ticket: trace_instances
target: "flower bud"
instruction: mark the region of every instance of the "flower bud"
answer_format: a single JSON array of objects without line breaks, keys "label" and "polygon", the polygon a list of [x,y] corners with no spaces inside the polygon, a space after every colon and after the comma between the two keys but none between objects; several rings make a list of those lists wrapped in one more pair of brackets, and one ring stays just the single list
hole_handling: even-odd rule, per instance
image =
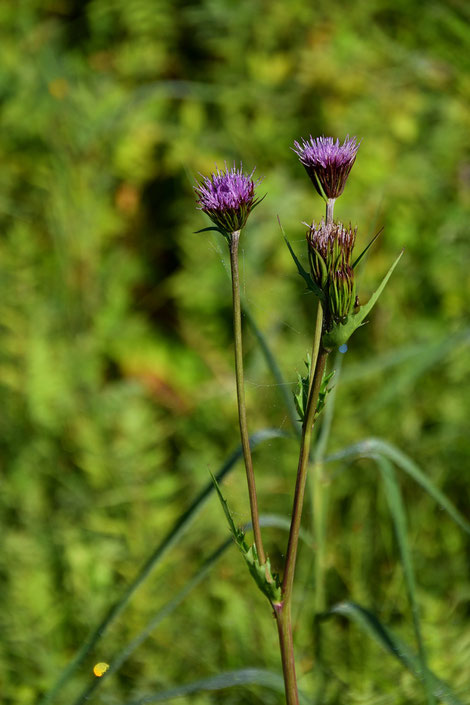
[{"label": "flower bud", "polygon": [[330,322],[343,322],[354,309],[356,297],[356,290],[354,276],[354,270],[351,265],[352,254],[356,238],[357,228],[345,227],[339,222],[326,223],[322,220],[319,225],[313,223],[307,232],[307,237],[311,275],[316,285],[323,291],[325,298],[326,325]]},{"label": "flower bud", "polygon": [[356,294],[356,290],[354,278],[354,271],[349,265],[342,269],[335,271],[330,282],[328,293],[329,310],[332,318],[337,323],[344,322],[349,314],[353,311],[355,303]]},{"label": "flower bud", "polygon": [[306,234],[308,244],[309,256],[312,278],[321,289],[325,290],[334,273],[350,265],[357,232],[357,228],[345,227],[340,223],[333,222],[326,224],[323,219],[318,226],[313,222]]}]

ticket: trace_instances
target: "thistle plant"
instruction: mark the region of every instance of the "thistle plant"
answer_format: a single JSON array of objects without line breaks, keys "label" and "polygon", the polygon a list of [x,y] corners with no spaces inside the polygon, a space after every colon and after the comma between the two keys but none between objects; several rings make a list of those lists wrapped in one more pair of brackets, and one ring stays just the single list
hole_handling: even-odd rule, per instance
[{"label": "thistle plant", "polygon": [[[231,263],[235,368],[241,447],[222,464],[216,474],[159,540],[134,577],[111,605],[100,622],[89,634],[38,705],[49,705],[59,701],[58,694],[89,658],[113,622],[119,618],[133,596],[168,552],[181,538],[212,492],[218,493],[232,536],[256,584],[268,601],[276,621],[287,705],[299,704],[291,616],[297,557],[308,471],[312,474],[315,578],[314,612],[316,629],[325,620],[340,614],[372,637],[423,685],[428,705],[435,705],[435,696],[449,705],[462,705],[462,701],[428,668],[421,631],[413,565],[407,537],[406,514],[394,467],[399,468],[422,487],[461,529],[470,535],[470,523],[422,470],[399,449],[380,439],[369,438],[330,456],[330,460],[368,458],[374,461],[384,484],[386,500],[395,531],[408,601],[410,605],[417,648],[417,653],[391,631],[368,608],[349,601],[329,604],[324,577],[325,554],[328,550],[325,538],[325,492],[321,467],[332,417],[335,390],[331,388],[332,377],[339,374],[341,355],[335,357],[334,369],[327,370],[331,353],[344,345],[365,320],[384,288],[399,260],[399,255],[375,292],[365,304],[358,295],[357,266],[380,233],[356,256],[354,252],[357,228],[334,221],[334,203],[343,191],[358,150],[358,141],[348,139],[341,145],[338,140],[311,137],[295,144],[295,150],[326,205],[325,217],[307,225],[305,248],[310,270],[304,269],[287,239],[287,244],[298,272],[317,307],[316,322],[312,329],[312,354],[307,357],[306,374],[299,375],[293,403],[300,421],[300,445],[287,548],[283,564],[272,566],[263,543],[251,448],[267,439],[284,435],[279,429],[265,429],[249,436],[244,387],[240,290],[238,266],[238,247],[251,212],[262,200],[256,192],[261,180],[235,166],[216,171],[196,184],[197,207],[211,218],[213,225],[202,230],[214,230],[223,236],[228,245]],[[97,654],[89,671],[91,677],[72,705],[86,705],[96,690],[109,680],[157,626],[178,607],[232,543],[230,537],[216,547],[187,583],[153,614],[152,618],[134,638],[111,657],[104,653]],[[250,682],[278,687],[277,675],[248,668],[157,692],[127,703],[133,705],[166,700],[205,689],[212,690]],[[236,525],[218,483],[232,471],[241,453],[244,457],[254,540],[251,545],[244,530]],[[316,424],[324,409],[325,414],[313,448],[312,440]],[[277,379],[276,365],[261,344],[271,368]],[[321,694],[314,702],[328,702]]]},{"label": "thistle plant", "polygon": [[359,148],[356,138],[348,138],[341,144],[330,137],[313,138],[294,143],[294,149],[312,181],[317,192],[326,202],[325,219],[308,226],[307,243],[310,272],[305,271],[288,243],[299,273],[317,299],[317,314],[313,337],[312,354],[306,378],[300,378],[300,388],[294,396],[302,425],[297,473],[286,556],[281,579],[273,572],[264,548],[261,532],[256,485],[249,439],[244,389],[243,352],[238,255],[239,240],[251,211],[262,201],[256,194],[257,183],[253,178],[254,171],[248,174],[235,166],[216,171],[195,185],[198,208],[208,215],[214,225],[199,231],[215,230],[224,236],[229,246],[231,267],[236,383],[240,432],[247,479],[254,543],[251,547],[246,541],[244,532],[235,526],[231,513],[217,483],[216,487],[233,536],[258,586],[270,602],[277,625],[287,705],[299,705],[295,665],[291,613],[296,562],[313,429],[326,400],[331,373],[326,373],[328,356],[333,349],[345,344],[354,331],[361,325],[383,289],[399,258],[395,262],[377,291],[365,306],[360,306],[356,293],[355,268],[370,245],[354,260],[352,256],[358,229],[334,221],[334,202],[343,192]]}]

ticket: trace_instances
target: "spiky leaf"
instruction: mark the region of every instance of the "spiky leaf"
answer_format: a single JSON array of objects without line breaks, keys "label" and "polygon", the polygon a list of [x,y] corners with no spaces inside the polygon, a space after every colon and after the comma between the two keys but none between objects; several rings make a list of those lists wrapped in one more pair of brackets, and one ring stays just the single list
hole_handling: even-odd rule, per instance
[{"label": "spiky leaf", "polygon": [[322,336],[322,343],[325,348],[329,350],[340,346],[346,343],[357,328],[364,324],[364,320],[375,304],[383,291],[390,277],[403,254],[403,249],[395,261],[390,268],[376,291],[365,305],[361,306],[358,312],[349,315],[343,323],[334,323],[330,331]]},{"label": "spiky leaf", "polygon": [[210,473],[228,523],[231,532],[234,540],[244,558],[250,572],[258,587],[271,603],[280,602],[282,598],[280,581],[278,575],[272,573],[271,566],[269,558],[266,559],[266,563],[261,564],[258,557],[255,544],[249,546],[245,540],[245,535],[243,531],[236,527],[226,500],[223,496],[220,488],[215,477]]},{"label": "spiky leaf", "polygon": [[299,420],[303,422],[305,415],[308,401],[309,383],[311,371],[311,360],[310,355],[307,355],[307,359],[305,361],[305,365],[307,369],[306,375],[303,376],[298,372],[298,381],[297,386],[294,391],[294,399],[297,411],[299,415]]},{"label": "spiky leaf", "polygon": [[321,385],[318,398],[316,410],[316,417],[320,414],[324,407],[326,402],[326,398],[328,394],[333,388],[328,386],[330,381],[333,377],[335,373],[334,369],[331,373],[324,375]]}]

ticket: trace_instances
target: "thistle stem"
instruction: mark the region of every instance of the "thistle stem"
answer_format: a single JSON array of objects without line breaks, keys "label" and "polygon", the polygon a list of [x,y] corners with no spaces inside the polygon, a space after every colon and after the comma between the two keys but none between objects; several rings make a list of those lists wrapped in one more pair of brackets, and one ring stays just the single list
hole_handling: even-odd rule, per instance
[{"label": "thistle stem", "polygon": [[307,475],[307,471],[313,427],[318,399],[327,359],[329,352],[321,347],[316,362],[312,385],[303,426],[293,507],[284,576],[282,588],[284,603],[290,603],[292,592],[299,535]]},{"label": "thistle stem", "polygon": [[[284,576],[282,587],[282,602],[273,606],[278,629],[287,705],[298,705],[298,695],[296,679],[291,619],[291,608],[293,585],[304,496],[307,477],[307,471],[313,427],[320,389],[328,355],[328,351],[320,346],[316,360],[311,362],[314,369],[312,376],[312,384],[310,392],[303,426],[296,484]],[[322,320],[322,309],[320,305],[317,323]]]},{"label": "thistle stem", "polygon": [[334,211],[335,199],[331,198],[329,198],[326,202],[326,224],[330,224],[333,223],[333,217]]},{"label": "thistle stem", "polygon": [[298,691],[297,687],[293,641],[290,604],[279,603],[274,606],[274,613],[277,623],[282,664],[285,688],[286,700],[287,705],[299,705]]},{"label": "thistle stem", "polygon": [[[324,448],[320,449],[319,442],[323,447],[326,442],[326,437],[328,432],[325,428],[326,436],[323,433],[317,444],[313,465],[313,496],[312,500],[314,533],[316,550],[314,555],[315,569],[315,613],[317,614],[324,611],[326,602],[325,595],[324,573],[325,559],[325,514],[326,496],[323,475],[322,456]],[[326,205],[326,212],[325,216],[327,224],[333,223],[335,199],[328,199]]]},{"label": "thistle stem", "polygon": [[335,372],[335,383],[328,397],[328,403],[325,409],[320,433],[316,441],[313,456],[312,468],[313,482],[311,504],[313,508],[313,528],[315,545],[314,560],[315,590],[314,605],[316,615],[326,610],[325,572],[326,560],[326,524],[329,486],[324,473],[324,459],[334,412],[335,401],[343,359],[342,353],[337,353],[333,365]]},{"label": "thistle stem", "polygon": [[261,534],[254,473],[253,468],[247,423],[244,384],[241,313],[239,276],[238,265],[238,250],[240,231],[236,231],[231,234],[230,246],[233,304],[233,316],[235,359],[235,370],[239,421],[241,440],[247,480],[251,514],[255,545],[260,563],[264,565],[266,561]]},{"label": "thistle stem", "polygon": [[321,301],[318,301],[317,310],[315,330],[312,348],[311,365],[310,369],[309,392],[309,396],[311,391],[314,377],[316,363],[318,356],[321,340],[323,325],[323,309]]}]

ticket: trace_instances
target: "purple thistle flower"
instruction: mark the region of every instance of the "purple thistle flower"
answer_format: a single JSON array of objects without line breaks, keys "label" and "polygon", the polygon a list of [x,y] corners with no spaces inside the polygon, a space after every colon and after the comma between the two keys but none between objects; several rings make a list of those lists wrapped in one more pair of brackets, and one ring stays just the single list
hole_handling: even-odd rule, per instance
[{"label": "purple thistle flower", "polygon": [[248,217],[253,208],[263,199],[256,199],[255,188],[260,179],[255,182],[253,178],[254,170],[248,175],[243,173],[242,166],[237,169],[234,165],[230,170],[225,163],[225,171],[220,171],[217,167],[216,172],[205,178],[194,187],[197,197],[197,207],[209,216],[216,226],[220,228],[226,233],[231,234],[242,229],[245,225]]},{"label": "purple thistle flower", "polygon": [[295,141],[293,149],[304,166],[318,193],[322,196],[326,195],[327,199],[335,199],[342,194],[347,178],[354,163],[360,144],[354,136],[351,140],[348,135],[341,146],[338,139],[334,141],[332,137],[323,137],[314,138],[310,136],[309,140]]}]

